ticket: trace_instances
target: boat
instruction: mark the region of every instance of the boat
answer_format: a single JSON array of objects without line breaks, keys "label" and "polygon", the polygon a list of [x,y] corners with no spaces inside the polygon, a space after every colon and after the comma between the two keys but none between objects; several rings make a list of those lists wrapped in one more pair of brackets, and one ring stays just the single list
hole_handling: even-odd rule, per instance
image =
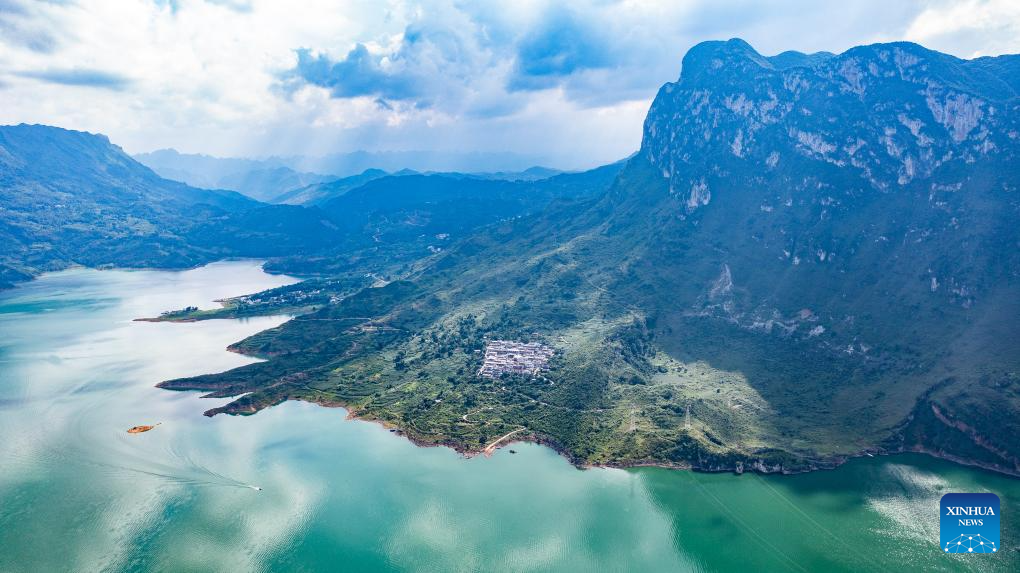
[{"label": "boat", "polygon": [[137,434],[147,432],[153,429],[162,423],[158,423],[153,425],[138,425],[131,428],[127,430],[127,433],[132,434]]}]

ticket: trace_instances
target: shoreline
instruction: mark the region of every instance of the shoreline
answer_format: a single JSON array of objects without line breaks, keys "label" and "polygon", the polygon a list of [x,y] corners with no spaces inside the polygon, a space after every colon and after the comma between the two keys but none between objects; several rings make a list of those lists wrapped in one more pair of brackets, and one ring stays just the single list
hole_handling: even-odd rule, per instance
[{"label": "shoreline", "polygon": [[182,272],[202,268],[213,264],[229,262],[259,262],[261,270],[268,275],[293,277],[299,282],[316,277],[298,275],[280,271],[267,269],[266,265],[271,261],[267,258],[251,257],[222,257],[191,265],[177,266],[126,266],[114,264],[106,264],[95,266],[89,266],[74,262],[56,268],[44,270],[34,269],[25,270],[24,273],[27,278],[7,283],[0,283],[0,292],[14,290],[20,286],[34,282],[44,275],[74,270],[117,271],[149,271]]},{"label": "shoreline", "polygon": [[[491,448],[485,446],[475,449],[456,443],[435,442],[412,434],[397,424],[378,418],[363,417],[348,404],[336,400],[299,398],[299,400],[325,407],[346,409],[346,419],[380,424],[384,429],[403,437],[418,447],[448,447],[467,459],[517,443],[532,443],[550,448],[578,469],[608,468],[621,469],[648,467],[709,473],[733,473],[738,475],[748,472],[764,475],[794,475],[811,472],[836,469],[852,459],[865,457],[890,456],[905,453],[918,453],[967,467],[1020,479],[1020,472],[990,465],[927,449],[919,445],[889,449],[878,446],[853,453],[804,460],[803,466],[792,468],[785,467],[782,463],[770,463],[763,458],[755,459],[752,455],[736,453],[744,459],[731,465],[703,466],[689,461],[673,462],[658,460],[636,460],[624,462],[591,463],[578,458],[554,439],[533,433],[525,427],[519,433]],[[116,270],[190,270],[221,262],[258,262],[266,274],[290,276],[301,281],[302,277],[270,272],[265,269],[266,259],[243,258],[225,258],[181,269],[144,267],[140,268],[111,267],[101,268],[73,265],[58,272],[71,269]],[[213,319],[143,317],[132,319],[138,322],[168,322],[189,323]],[[211,417],[218,414],[239,415],[252,415],[264,408],[254,408],[249,411],[230,412],[224,408],[229,404],[208,410],[204,414]],[[273,357],[249,353],[231,343],[225,351],[261,360],[268,360]],[[216,391],[198,390],[206,396]],[[221,317],[220,319],[236,320],[238,317]],[[160,382],[156,386],[165,391]],[[214,301],[223,305],[223,299]],[[291,318],[295,315],[283,314]]]},{"label": "shoreline", "polygon": [[[890,457],[903,454],[920,454],[966,467],[1008,477],[1020,479],[1020,474],[972,462],[920,448],[904,448],[896,450],[877,449],[860,451],[856,453],[812,460],[804,469],[788,469],[779,465],[777,470],[771,470],[761,460],[752,464],[739,463],[733,466],[706,467],[686,462],[666,462],[654,460],[645,460],[629,462],[590,463],[579,459],[552,438],[527,432],[523,436],[501,442],[489,453],[486,445],[478,449],[462,447],[457,444],[429,441],[409,433],[395,423],[379,418],[361,416],[351,406],[335,400],[295,399],[303,402],[326,408],[339,408],[346,411],[345,420],[379,425],[383,429],[405,439],[417,447],[442,447],[450,449],[467,460],[482,455],[491,455],[494,451],[520,443],[534,444],[548,448],[579,470],[598,469],[619,469],[656,468],[703,473],[720,473],[792,476],[820,471],[832,471],[855,459],[870,457]],[[210,414],[214,409],[205,412],[206,417],[221,414],[243,416],[255,415],[258,411],[233,413],[221,411]],[[231,352],[247,355],[235,349]]]},{"label": "shoreline", "polygon": [[[891,456],[906,453],[917,453],[971,468],[1020,479],[1020,472],[1011,471],[924,449],[920,446],[889,449],[878,447],[844,455],[807,460],[804,468],[790,469],[776,463],[771,470],[761,458],[752,463],[739,462],[731,466],[706,467],[687,462],[665,462],[657,460],[638,460],[630,462],[590,463],[579,459],[554,439],[527,431],[519,438],[500,442],[494,450],[516,443],[532,443],[549,448],[580,470],[601,468],[626,470],[631,468],[652,467],[674,470],[682,470],[706,473],[733,473],[737,475],[752,473],[760,475],[796,475],[819,471],[829,471],[837,469],[852,459],[868,457]],[[347,411],[345,419],[378,424],[385,429],[406,439],[418,447],[447,447],[467,459],[485,453],[486,445],[477,450],[452,443],[432,442],[408,433],[404,428],[386,420],[360,416],[356,410],[348,404],[335,400],[298,398],[297,400],[327,408],[341,408]],[[231,413],[220,407],[203,412],[207,417],[221,414],[234,415],[253,415],[263,408],[248,412]],[[226,351],[263,360],[272,358],[247,352],[231,344]]]}]

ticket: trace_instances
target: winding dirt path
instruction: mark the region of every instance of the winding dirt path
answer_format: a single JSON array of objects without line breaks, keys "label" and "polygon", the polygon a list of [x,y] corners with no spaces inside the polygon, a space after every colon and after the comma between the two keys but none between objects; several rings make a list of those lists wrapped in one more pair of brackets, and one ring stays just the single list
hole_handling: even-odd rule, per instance
[{"label": "winding dirt path", "polygon": [[489,444],[483,449],[483,453],[487,456],[491,456],[492,454],[497,448],[500,443],[514,435],[525,430],[525,427],[521,427],[506,434],[498,438]]}]

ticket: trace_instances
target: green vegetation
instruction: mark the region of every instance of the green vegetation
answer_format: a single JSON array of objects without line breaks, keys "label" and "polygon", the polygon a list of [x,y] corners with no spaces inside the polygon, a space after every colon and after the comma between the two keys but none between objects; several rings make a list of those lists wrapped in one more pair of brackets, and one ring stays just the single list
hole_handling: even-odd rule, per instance
[{"label": "green vegetation", "polygon": [[292,206],[268,206],[233,192],[204,190],[163,179],[136,162],[102,136],[43,126],[0,126],[0,270],[0,289],[45,271],[58,270],[73,265],[135,267],[186,268],[229,257],[273,257],[298,251],[313,252],[329,245],[336,229],[319,212]]},{"label": "green vegetation", "polygon": [[338,302],[345,297],[370,285],[376,280],[367,275],[346,277],[336,277],[329,279],[313,279],[252,294],[220,300],[220,308],[210,309],[200,309],[194,306],[189,306],[182,309],[164,311],[158,317],[137,319],[139,320],[157,322],[188,322],[215,319],[226,319],[273,315],[303,315]]}]

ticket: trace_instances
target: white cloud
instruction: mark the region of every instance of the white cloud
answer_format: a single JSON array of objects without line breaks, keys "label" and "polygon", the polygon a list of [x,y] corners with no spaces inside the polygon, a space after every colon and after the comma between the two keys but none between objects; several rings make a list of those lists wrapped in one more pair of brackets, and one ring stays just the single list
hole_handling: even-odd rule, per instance
[{"label": "white cloud", "polygon": [[1020,47],[1020,3],[1015,0],[971,0],[952,2],[939,2],[924,9],[912,23],[906,32],[905,38],[926,45],[931,48],[950,52],[962,57],[975,57],[1005,53],[1016,53]]},{"label": "white cloud", "polygon": [[[0,9],[0,123],[35,122],[103,132],[132,152],[171,146],[187,151],[232,155],[319,153],[357,149],[419,149],[513,151],[544,155],[557,166],[585,166],[625,156],[639,146],[642,117],[658,86],[677,77],[683,52],[698,41],[740,36],[767,55],[788,49],[841,51],[859,43],[912,39],[963,57],[1018,51],[1020,14],[1014,2],[890,2],[874,0],[837,4],[787,0],[764,4],[748,0],[663,2],[641,0],[558,2],[535,0],[516,2],[305,0],[290,2],[266,0],[96,0],[76,2],[6,1]],[[361,43],[366,63],[390,89],[352,81],[343,65],[318,81],[280,81],[297,65],[299,48],[321,57],[325,66],[341,62]]]}]

